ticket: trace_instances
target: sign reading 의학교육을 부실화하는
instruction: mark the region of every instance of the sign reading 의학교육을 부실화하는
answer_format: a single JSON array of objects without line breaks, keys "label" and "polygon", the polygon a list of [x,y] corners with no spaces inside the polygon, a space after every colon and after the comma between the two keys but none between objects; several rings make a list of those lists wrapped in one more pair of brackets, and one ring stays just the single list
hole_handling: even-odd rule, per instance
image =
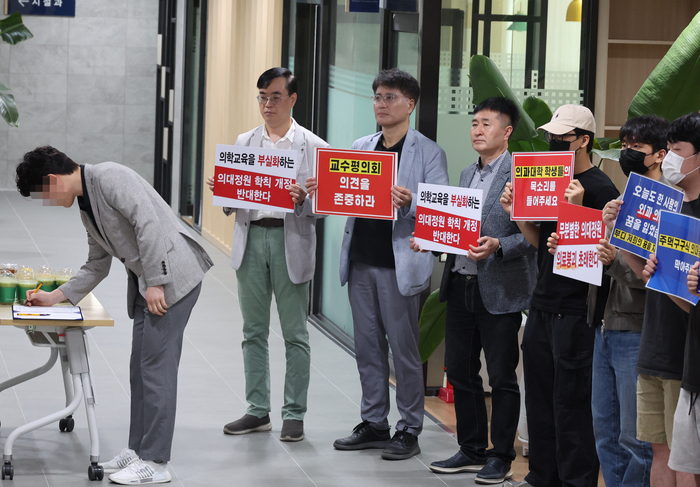
[{"label": "sign reading \uc758\ud559\uad50\uc721\uc744 \ubd80\uc2e4\ud654\ud558\ub294", "polygon": [[395,220],[398,215],[393,205],[391,187],[396,184],[397,154],[393,152],[369,151],[317,148],[315,170],[317,185],[316,193],[313,197],[314,212],[320,214],[348,216],[379,219]]},{"label": "sign reading \uc758\ud559\uad50\uc721\uc744 \ubd80\uc2e4\ud654\ud558\ub294", "polygon": [[214,206],[234,208],[288,212],[294,212],[294,204],[288,188],[296,181],[296,165],[297,151],[293,150],[268,149],[259,147],[233,146],[216,144],[216,151],[214,196],[213,201]]},{"label": "sign reading \uc758\ud559\uad50\uc721\uc744 \ubd80\uc2e4\ud654\ud558\ub294", "polygon": [[667,294],[673,295],[694,305],[698,304],[698,298],[690,293],[687,286],[687,276],[694,263],[700,260],[700,220],[690,216],[662,210],[659,215],[658,236],[655,252],[658,263],[654,274],[645,287]]},{"label": "sign reading \uc758\ud559\uad50\uc721\uc744 \ubd80\uc2e4\ud654\ud558\ub294", "polygon": [[553,264],[553,273],[577,280],[600,286],[602,281],[602,273],[603,267],[598,258],[596,246],[603,237],[604,229],[601,210],[576,205],[561,201],[559,205],[559,215],[557,223],[557,232],[559,239]]},{"label": "sign reading \uc758\ud559\uad50\uc721\uc744 \ubd80\uc2e4\ud654\ud558\ub294", "polygon": [[481,216],[483,205],[483,190],[476,189],[419,183],[416,206],[415,231],[415,241],[422,250],[427,250],[467,255],[470,245],[478,246],[477,240],[480,236]]},{"label": "sign reading \uc758\ud559\uad50\uc721\uc744 \ubd80\uc2e4\ud654\ud558\ub294", "polygon": [[549,152],[513,153],[511,171],[512,194],[511,220],[536,221],[553,221],[558,219],[558,202],[565,201],[564,194],[573,177],[574,160],[575,152]]},{"label": "sign reading \uc758\ud559\uad50\uc721\uc744 \ubd80\uc2e4\ud654\ud558\ub294", "polygon": [[610,238],[610,244],[646,259],[650,253],[654,253],[659,232],[659,216],[661,211],[680,212],[683,199],[683,193],[669,186],[633,172],[631,172],[622,198],[623,202]]}]

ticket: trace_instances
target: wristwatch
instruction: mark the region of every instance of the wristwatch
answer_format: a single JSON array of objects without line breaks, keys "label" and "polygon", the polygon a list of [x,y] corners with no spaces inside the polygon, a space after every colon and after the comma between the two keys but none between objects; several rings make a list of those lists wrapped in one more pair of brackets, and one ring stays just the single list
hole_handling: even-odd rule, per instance
[{"label": "wristwatch", "polygon": [[503,251],[500,242],[496,253],[498,257],[502,258],[503,256]]}]

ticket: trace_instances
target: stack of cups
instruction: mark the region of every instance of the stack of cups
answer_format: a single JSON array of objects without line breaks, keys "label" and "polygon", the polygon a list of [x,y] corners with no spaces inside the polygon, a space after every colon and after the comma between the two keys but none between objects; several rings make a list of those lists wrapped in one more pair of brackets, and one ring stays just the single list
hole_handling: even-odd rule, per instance
[{"label": "stack of cups", "polygon": [[[57,288],[66,283],[73,277],[73,270],[70,268],[62,268],[56,275],[56,280],[55,280]],[[64,300],[63,303],[68,303],[68,300]]]},{"label": "stack of cups", "polygon": [[17,285],[17,280],[13,273],[8,270],[2,270],[0,273],[0,305],[12,305],[15,300]]},{"label": "stack of cups", "polygon": [[34,270],[28,267],[24,267],[18,271],[17,276],[17,299],[19,303],[23,303],[26,301],[26,297],[27,291],[36,289],[38,285],[38,281],[35,276]]},{"label": "stack of cups", "polygon": [[40,266],[37,271],[37,281],[42,285],[41,290],[46,292],[50,292],[56,289],[56,274],[52,267],[48,266]]}]

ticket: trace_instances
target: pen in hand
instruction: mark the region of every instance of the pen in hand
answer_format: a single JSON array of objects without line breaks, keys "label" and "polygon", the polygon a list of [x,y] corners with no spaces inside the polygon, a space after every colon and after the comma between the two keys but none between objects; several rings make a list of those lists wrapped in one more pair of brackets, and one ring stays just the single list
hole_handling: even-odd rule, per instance
[{"label": "pen in hand", "polygon": [[[42,287],[43,283],[44,282],[40,283],[39,284],[36,289],[32,292],[32,296],[34,294]],[[25,300],[24,304],[26,305],[28,301],[29,300]]]}]

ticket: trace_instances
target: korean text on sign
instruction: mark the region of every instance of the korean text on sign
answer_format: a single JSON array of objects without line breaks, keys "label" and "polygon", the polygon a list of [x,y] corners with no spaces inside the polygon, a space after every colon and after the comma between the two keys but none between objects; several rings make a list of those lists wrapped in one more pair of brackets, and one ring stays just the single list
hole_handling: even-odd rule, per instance
[{"label": "korean text on sign", "polygon": [[652,253],[656,251],[656,243],[659,233],[658,226],[660,211],[669,211],[678,214],[682,205],[683,193],[671,187],[636,173],[631,173],[622,197],[623,203],[617,218],[610,240],[611,244],[637,255],[645,259]]},{"label": "korean text on sign", "polygon": [[7,6],[9,15],[18,12],[23,15],[61,16],[75,17],[75,6],[76,0],[9,0]]},{"label": "korean text on sign", "polygon": [[687,276],[690,269],[700,258],[700,220],[689,216],[663,210],[659,215],[658,238],[656,248],[656,257],[658,261],[656,271],[647,284],[647,288],[678,297],[695,305],[699,299],[687,290]]},{"label": "korean text on sign", "polygon": [[296,151],[239,146],[217,145],[215,169],[214,205],[223,207],[292,212],[295,207],[288,188],[296,181]]},{"label": "korean text on sign", "polygon": [[558,212],[557,208],[559,203],[565,201],[564,193],[573,176],[574,152],[542,152],[538,153],[513,153],[511,180],[513,201],[511,212],[511,220],[545,221],[552,220],[557,220]]},{"label": "korean text on sign", "polygon": [[604,235],[604,227],[602,219],[602,211],[568,203],[562,201],[559,205],[559,216],[557,224],[558,244],[553,265],[553,273],[599,286],[602,280],[602,265],[599,261],[596,246]]},{"label": "korean text on sign", "polygon": [[392,202],[391,189],[396,180],[396,154],[391,152],[363,151],[317,148],[315,172],[318,188],[313,198],[314,212],[321,214],[341,215],[382,219],[395,219],[396,215]]},{"label": "korean text on sign", "polygon": [[478,246],[477,240],[480,236],[481,213],[483,205],[483,190],[420,183],[418,187],[418,199],[416,207],[415,240],[421,249],[467,255],[469,250],[469,245]]}]

